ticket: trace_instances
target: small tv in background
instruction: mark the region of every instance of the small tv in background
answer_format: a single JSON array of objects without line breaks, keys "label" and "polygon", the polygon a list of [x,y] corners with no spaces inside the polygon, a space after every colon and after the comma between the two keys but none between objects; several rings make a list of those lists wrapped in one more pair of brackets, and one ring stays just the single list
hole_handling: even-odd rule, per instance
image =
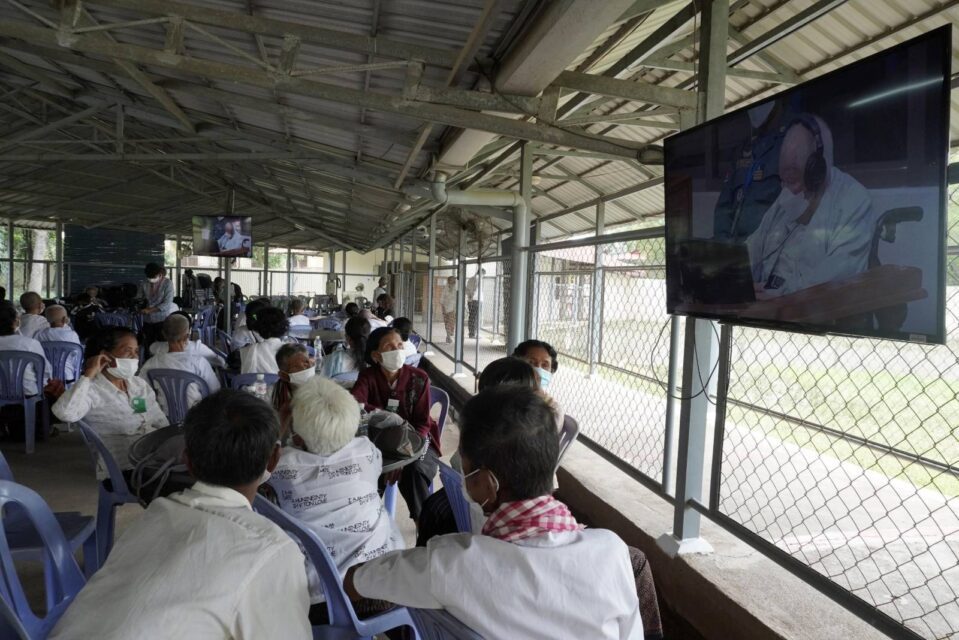
[{"label": "small tv in background", "polygon": [[951,33],[948,25],[910,41],[665,139],[665,204],[668,312],[741,324],[812,333],[833,333],[935,343],[944,343],[946,200],[949,129]]},{"label": "small tv in background", "polygon": [[224,216],[194,216],[192,220],[193,232],[193,254],[200,256],[229,257],[252,257],[252,217]]}]

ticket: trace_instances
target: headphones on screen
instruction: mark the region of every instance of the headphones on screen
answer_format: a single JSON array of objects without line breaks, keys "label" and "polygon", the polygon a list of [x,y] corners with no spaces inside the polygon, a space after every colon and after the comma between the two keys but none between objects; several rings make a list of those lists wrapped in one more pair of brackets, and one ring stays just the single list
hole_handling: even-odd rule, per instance
[{"label": "headphones on screen", "polygon": [[787,129],[795,125],[799,125],[805,128],[814,138],[816,149],[807,159],[804,170],[804,187],[807,192],[816,193],[822,189],[826,181],[828,168],[824,155],[824,148],[821,130],[815,116],[804,114],[798,116],[792,121]]}]

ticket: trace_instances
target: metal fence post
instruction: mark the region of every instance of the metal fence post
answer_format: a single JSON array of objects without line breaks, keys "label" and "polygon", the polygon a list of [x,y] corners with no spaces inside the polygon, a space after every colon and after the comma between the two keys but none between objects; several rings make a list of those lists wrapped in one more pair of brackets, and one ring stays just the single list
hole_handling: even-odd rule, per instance
[{"label": "metal fence post", "polygon": [[589,374],[592,378],[596,373],[596,366],[600,353],[600,343],[602,335],[601,322],[602,318],[602,306],[604,281],[603,274],[603,255],[598,241],[605,231],[605,201],[600,200],[596,205],[596,217],[595,232],[597,243],[594,247],[594,266],[590,296],[590,315],[588,323],[589,344],[588,349],[588,356]]},{"label": "metal fence post", "polygon": [[463,370],[464,356],[465,310],[466,256],[467,245],[466,234],[461,232],[460,236],[459,257],[457,271],[456,312],[456,321],[454,341],[454,372],[453,377],[466,377]]},{"label": "metal fence post", "polygon": [[507,352],[511,352],[526,336],[526,321],[528,305],[527,288],[530,270],[528,266],[529,255],[529,223],[531,207],[532,183],[532,168],[533,154],[528,142],[524,140],[521,144],[521,167],[520,190],[525,206],[515,208],[513,213],[511,265],[509,325],[507,340]]},{"label": "metal fence post", "polygon": [[435,266],[436,252],[436,212],[430,217],[429,234],[429,248],[427,270],[425,297],[426,301],[425,317],[426,321],[426,338],[428,343],[432,343],[433,339],[433,326],[434,306],[433,302],[434,284],[434,279],[433,270]]}]

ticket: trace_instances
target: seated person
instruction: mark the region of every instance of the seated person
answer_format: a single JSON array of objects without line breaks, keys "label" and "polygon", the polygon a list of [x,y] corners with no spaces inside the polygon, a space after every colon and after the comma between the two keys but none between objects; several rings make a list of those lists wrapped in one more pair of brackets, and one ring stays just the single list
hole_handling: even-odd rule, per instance
[{"label": "seated person", "polygon": [[459,448],[464,472],[463,488],[470,501],[479,503],[488,517],[481,536],[468,533],[434,537],[425,548],[395,551],[349,569],[343,584],[351,598],[373,598],[417,608],[444,609],[485,638],[574,638],[643,639],[643,627],[629,553],[623,541],[612,531],[582,528],[565,505],[550,495],[559,446],[552,409],[536,392],[516,386],[504,385],[483,391],[467,402],[460,417],[461,437]]},{"label": "seated person", "polygon": [[393,319],[391,326],[399,333],[403,343],[404,356],[408,358],[418,353],[417,347],[410,341],[410,337],[413,333],[411,320],[404,317]]},{"label": "seated person", "polygon": [[365,367],[366,346],[370,333],[370,327],[367,321],[356,316],[347,321],[345,329],[345,348],[334,350],[322,362],[321,375],[328,378],[332,378],[338,375],[346,373],[357,372]]},{"label": "seated person", "polygon": [[76,330],[81,339],[85,341],[98,330],[95,320],[97,315],[104,312],[104,308],[93,301],[87,292],[77,296],[76,300],[77,306],[74,312]]},{"label": "seated person", "polygon": [[[47,307],[44,314],[50,325],[49,328],[38,331],[34,337],[40,342],[68,342],[81,345],[82,343],[78,334],[71,328],[66,308],[61,305],[53,305]],[[69,358],[65,364],[64,373],[65,381],[74,381],[78,375],[77,366],[73,358]]]},{"label": "seated person", "polygon": [[259,339],[252,343],[240,349],[240,373],[277,373],[276,353],[284,343],[282,339],[288,334],[289,326],[286,316],[280,309],[273,307],[268,307],[257,311],[251,327]]},{"label": "seated person", "polygon": [[[68,423],[84,420],[100,436],[122,470],[133,469],[128,454],[129,446],[143,435],[158,428],[168,426],[168,420],[158,403],[154,391],[143,379],[135,376],[139,365],[139,352],[136,334],[126,327],[105,327],[87,341],[83,374],[73,386],[62,395],[52,408],[53,414],[63,422]],[[107,475],[105,467],[98,465],[97,479],[105,479]]]},{"label": "seated person", "polygon": [[[213,368],[225,368],[227,365],[226,361],[200,340],[188,340],[185,347],[185,351],[191,355],[205,359]],[[150,345],[149,352],[151,356],[156,356],[166,354],[170,352],[170,345],[165,341],[160,340],[155,342]],[[179,312],[175,312],[173,315],[178,315],[185,318],[188,317]]]},{"label": "seated person", "polygon": [[[270,484],[276,491],[282,509],[311,528],[326,545],[342,577],[350,566],[379,556],[388,551],[406,548],[402,536],[394,521],[385,510],[377,488],[383,466],[381,453],[368,438],[355,436],[360,419],[357,403],[347,391],[330,380],[315,378],[299,386],[293,400],[294,446],[282,449],[279,462],[271,477]],[[314,604],[325,600],[315,569],[309,567],[311,600]]]},{"label": "seated person", "polygon": [[307,382],[315,376],[315,360],[309,356],[306,346],[299,343],[289,343],[280,347],[275,356],[278,369],[279,379],[273,388],[272,399],[273,406],[280,416],[281,428],[281,441],[285,442],[290,429],[292,410],[291,404],[294,390]]},{"label": "seated person", "polygon": [[558,368],[558,358],[556,350],[548,343],[538,340],[527,340],[516,346],[512,356],[525,360],[535,369],[539,379],[540,386],[543,391],[547,390],[553,376]]},{"label": "seated person", "polygon": [[388,293],[381,293],[376,299],[375,315],[380,319],[388,322],[394,314],[393,308],[395,303],[393,298]]},{"label": "seated person", "polygon": [[105,565],[86,584],[52,632],[51,640],[113,640],[162,637],[228,640],[254,638],[312,639],[308,616],[309,596],[303,556],[296,543],[282,529],[250,508],[258,486],[275,466],[279,453],[277,416],[267,404],[243,392],[225,390],[208,397],[188,412],[185,424],[185,453],[190,471],[197,481],[193,488],[158,499],[119,537]]},{"label": "seated person", "polygon": [[366,349],[366,361],[369,367],[361,371],[352,390],[355,399],[366,405],[367,410],[382,409],[394,412],[408,422],[421,436],[430,438],[429,448],[423,458],[404,467],[399,482],[399,489],[410,509],[411,519],[418,520],[422,505],[430,493],[429,487],[438,469],[437,461],[441,455],[439,427],[430,415],[430,383],[428,375],[424,371],[404,364],[403,345],[399,333],[393,329],[383,328],[371,332]]},{"label": "seated person", "polygon": [[[189,320],[183,315],[176,313],[167,317],[163,324],[162,331],[167,347],[167,351],[151,358],[142,366],[138,375],[149,383],[148,372],[155,369],[169,369],[190,372],[205,380],[211,395],[220,390],[220,381],[207,360],[188,348],[191,329]],[[202,399],[200,390],[196,384],[190,384],[187,388],[187,406],[192,407]],[[167,401],[162,392],[157,392],[157,400],[165,414],[169,415]]]},{"label": "seated person", "polygon": [[291,327],[298,326],[310,326],[310,321],[308,317],[303,314],[305,306],[304,302],[298,298],[292,300],[290,304],[290,314],[289,323]]},{"label": "seated person", "polygon": [[261,336],[253,330],[253,326],[257,313],[262,310],[270,307],[270,303],[262,299],[258,299],[247,304],[242,317],[242,324],[238,324],[234,329],[231,337],[234,348],[238,349],[246,345],[261,341]]},{"label": "seated person", "polygon": [[355,317],[359,315],[360,309],[359,305],[354,302],[349,302],[351,303],[347,303],[343,309],[344,318],[347,319]]},{"label": "seated person", "polygon": [[23,310],[20,320],[20,334],[29,338],[34,338],[37,332],[50,327],[46,318],[42,315],[45,308],[44,304],[39,294],[32,292],[25,292],[20,297],[20,304]]},{"label": "seated person", "polygon": [[102,308],[106,308],[109,306],[106,301],[99,297],[100,292],[98,287],[92,285],[85,288],[84,293],[88,295],[90,299],[90,302],[99,306]]},{"label": "seated person", "polygon": [[364,309],[359,312],[358,316],[368,322],[372,330],[380,328],[384,328],[388,326],[388,322],[377,317],[368,309]]}]

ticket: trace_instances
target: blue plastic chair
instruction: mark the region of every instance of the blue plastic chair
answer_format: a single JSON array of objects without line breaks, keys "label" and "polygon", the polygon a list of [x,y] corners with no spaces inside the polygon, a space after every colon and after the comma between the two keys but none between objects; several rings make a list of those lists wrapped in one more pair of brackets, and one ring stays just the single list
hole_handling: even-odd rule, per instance
[{"label": "blue plastic chair", "polygon": [[98,434],[84,421],[79,421],[78,425],[82,436],[94,460],[94,468],[100,460],[107,469],[111,487],[107,488],[104,482],[99,482],[96,524],[99,565],[105,563],[114,542],[116,507],[123,504],[133,503],[140,504],[139,500],[129,489],[125,479],[117,462]]},{"label": "blue plastic chair", "polygon": [[221,353],[228,355],[234,350],[234,347],[232,337],[223,330],[217,329],[216,332],[216,340],[215,344],[212,348]]},{"label": "blue plastic chair", "polygon": [[0,534],[0,567],[3,579],[0,583],[0,596],[14,613],[27,637],[41,639],[46,637],[84,585],[85,581],[69,545],[52,512],[40,496],[28,488],[10,481],[0,481],[0,509],[5,520],[13,507],[15,513],[23,513],[31,523],[42,544],[42,554],[48,579],[46,591],[46,615],[39,618],[31,609],[16,571],[13,552],[6,533]]},{"label": "blue plastic chair", "polygon": [[131,324],[129,315],[119,312],[106,312],[97,314],[94,318],[94,324],[99,328],[114,326],[119,327],[130,327]]},{"label": "blue plastic chair", "polygon": [[166,404],[167,416],[171,424],[182,424],[189,409],[188,400],[188,390],[191,385],[196,385],[202,398],[207,397],[210,393],[209,386],[203,378],[195,374],[186,371],[170,369],[151,369],[145,373],[151,385],[155,388],[159,387]]},{"label": "blue plastic chair", "polygon": [[0,597],[0,638],[15,638],[18,640],[31,640],[30,635],[17,617],[12,608],[3,597]]},{"label": "blue plastic chair", "polygon": [[[46,364],[45,358],[35,353],[24,351],[0,351],[0,406],[19,404],[23,406],[25,430],[25,449],[28,454],[35,452],[36,420],[36,405],[42,402],[44,407],[43,416],[44,435],[49,431],[49,413],[42,390]],[[33,366],[38,393],[31,396],[26,395],[24,387],[24,376],[28,366]]]},{"label": "blue plastic chair", "polygon": [[[55,512],[54,516],[61,528],[73,552],[82,546],[83,550],[84,571],[87,578],[91,577],[99,567],[95,522],[94,517],[82,515],[78,512]],[[15,560],[43,562],[44,558],[42,541],[26,517],[20,512],[18,507],[11,507],[10,511],[3,516],[3,527]],[[14,476],[4,456],[0,452],[0,480],[15,482]],[[52,587],[47,576],[47,588]]]},{"label": "blue plastic chair", "polygon": [[274,522],[299,543],[318,573],[326,599],[330,625],[313,626],[313,637],[325,639],[369,638],[393,629],[413,625],[406,608],[398,607],[377,615],[360,620],[357,616],[350,601],[343,590],[342,581],[335,563],[330,556],[326,546],[313,531],[258,494],[253,505],[255,511]]},{"label": "blue plastic chair", "polygon": [[[259,374],[258,373],[234,374],[231,379],[231,388],[235,390],[241,390],[245,387],[254,385]],[[275,384],[280,379],[277,373],[263,373],[266,384],[271,385]]]},{"label": "blue plastic chair", "polygon": [[[77,343],[62,341],[45,341],[40,343],[52,367],[51,378],[62,380],[67,387],[77,381],[82,374],[83,356],[83,347]],[[65,371],[70,363],[74,365],[74,376],[68,378]]]},{"label": "blue plastic chair", "polygon": [[560,433],[559,455],[557,463],[557,468],[564,455],[570,446],[577,438],[579,431],[579,427],[578,422],[569,415],[565,415],[562,427]]},{"label": "blue plastic chair", "polygon": [[420,640],[483,640],[482,636],[461,622],[445,610],[417,609],[410,608],[408,611]]},{"label": "blue plastic chair", "polygon": [[[441,437],[447,420],[449,408],[449,395],[443,390],[431,385],[430,390],[430,414],[435,405],[440,404],[440,414],[437,420],[439,434]],[[384,507],[391,518],[394,517],[398,490],[397,484],[388,484],[384,492]],[[430,494],[434,490],[432,481],[429,487]]]},{"label": "blue plastic chair", "polygon": [[462,475],[450,466],[441,461],[439,465],[439,475],[449,503],[459,532],[468,533],[472,531],[470,510],[461,490],[462,482]]},{"label": "blue plastic chair", "polygon": [[415,333],[411,333],[409,337],[409,341],[418,349],[420,347],[422,340],[421,336]]}]

